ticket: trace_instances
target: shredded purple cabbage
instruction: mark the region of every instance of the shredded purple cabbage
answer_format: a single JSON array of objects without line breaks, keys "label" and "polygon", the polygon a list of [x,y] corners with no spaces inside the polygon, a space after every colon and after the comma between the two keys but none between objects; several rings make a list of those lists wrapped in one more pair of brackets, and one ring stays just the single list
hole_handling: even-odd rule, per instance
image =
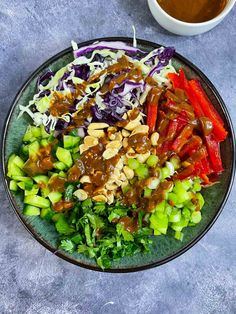
[{"label": "shredded purple cabbage", "polygon": [[156,67],[155,67],[150,71],[149,76],[152,76],[155,72],[159,73],[161,69],[168,65],[175,52],[175,48],[171,47],[166,47],[168,48],[164,48],[164,49],[161,53],[160,51],[154,56],[157,56],[159,60],[159,61]]},{"label": "shredded purple cabbage", "polygon": [[75,70],[75,77],[81,78],[82,79],[86,81],[89,77],[90,73],[90,69],[88,65],[86,64],[82,64],[84,65],[73,65],[73,69]]},{"label": "shredded purple cabbage", "polygon": [[36,85],[37,86],[37,90],[40,91],[39,86],[42,85],[46,85],[50,79],[54,76],[55,73],[53,72],[49,69],[47,69],[43,74],[38,77]]},{"label": "shredded purple cabbage", "polygon": [[103,42],[101,41],[88,46],[82,47],[74,51],[74,55],[76,59],[77,58],[81,56],[83,56],[94,51],[95,50],[101,50],[105,49],[116,50],[123,50],[127,52],[132,54],[137,52],[144,53],[144,52],[139,49],[136,48],[128,45],[122,42],[117,41],[111,42]]}]

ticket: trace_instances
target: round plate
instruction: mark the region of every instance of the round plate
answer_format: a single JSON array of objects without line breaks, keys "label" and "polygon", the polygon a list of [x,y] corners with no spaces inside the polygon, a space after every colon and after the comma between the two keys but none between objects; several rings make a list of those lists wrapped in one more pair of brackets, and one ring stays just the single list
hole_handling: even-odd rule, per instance
[{"label": "round plate", "polygon": [[[189,227],[184,230],[185,235],[182,242],[176,240],[169,235],[163,236],[153,237],[153,242],[150,254],[138,254],[132,257],[126,257],[112,264],[112,268],[105,271],[110,272],[128,272],[142,270],[163,264],[177,257],[186,251],[199,241],[210,228],[218,217],[229,195],[233,182],[235,167],[235,142],[232,124],[226,107],[221,97],[213,85],[199,69],[190,62],[180,55],[176,53],[173,59],[173,64],[176,69],[183,67],[189,79],[194,78],[199,79],[207,94],[222,118],[228,133],[228,137],[221,145],[223,163],[225,170],[220,178],[220,183],[204,190],[205,205],[202,211],[203,215],[202,221],[196,227]],[[37,217],[27,217],[22,215],[23,201],[23,195],[19,194],[15,195],[9,191],[5,168],[9,155],[13,152],[17,152],[20,147],[22,137],[26,129],[27,125],[31,122],[29,117],[25,115],[18,119],[19,109],[19,105],[25,106],[33,97],[35,90],[37,77],[49,66],[54,72],[73,60],[72,48],[68,48],[51,58],[42,65],[30,76],[17,95],[11,107],[6,121],[2,144],[2,162],[5,187],[11,203],[17,216],[26,228],[35,239],[45,247],[58,256],[74,264],[87,268],[100,271],[94,260],[86,257],[78,253],[68,254],[57,249],[57,235],[53,225]],[[97,39],[85,42],[78,45],[80,47],[86,46],[98,40],[109,41],[122,41],[132,44],[132,38],[112,38]],[[160,47],[160,45],[143,40],[138,40],[138,48],[148,51]]]}]

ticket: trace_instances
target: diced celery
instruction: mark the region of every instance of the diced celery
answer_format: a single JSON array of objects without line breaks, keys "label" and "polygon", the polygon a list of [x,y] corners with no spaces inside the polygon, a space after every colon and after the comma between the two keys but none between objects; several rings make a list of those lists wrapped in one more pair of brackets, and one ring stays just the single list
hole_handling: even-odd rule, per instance
[{"label": "diced celery", "polygon": [[155,230],[159,231],[160,233],[165,234],[167,233],[168,223],[168,216],[160,212],[155,212],[155,213],[151,215],[150,220],[150,227]]},{"label": "diced celery", "polygon": [[128,166],[129,168],[134,170],[138,168],[139,168],[140,164],[137,160],[133,158],[129,158],[128,161]]},{"label": "diced celery", "polygon": [[169,217],[169,222],[177,223],[178,222],[181,220],[181,212],[182,211],[176,209],[172,210],[172,211]]},{"label": "diced celery", "polygon": [[125,185],[127,186],[123,186],[121,187],[123,194],[124,194],[128,192],[130,188],[130,185]]},{"label": "diced celery", "polygon": [[163,180],[170,176],[170,171],[168,167],[164,167],[162,168],[161,169],[161,179]]},{"label": "diced celery", "polygon": [[171,157],[170,161],[174,167],[175,170],[179,169],[181,165],[179,157],[177,155],[172,157]]},{"label": "diced celery", "polygon": [[166,203],[166,201],[162,201],[162,202],[157,204],[155,207],[154,211],[157,212],[155,211],[159,212],[162,212],[163,213],[165,209]]},{"label": "diced celery", "polygon": [[41,133],[41,137],[43,138],[47,138],[50,137],[50,133],[47,133],[45,129],[45,126],[42,124],[41,123],[40,129]]},{"label": "diced celery", "polygon": [[174,235],[175,239],[182,241],[183,239],[184,234],[180,231],[176,231],[175,233],[175,237]]},{"label": "diced celery", "polygon": [[191,222],[195,223],[196,224],[200,222],[202,218],[201,213],[200,211],[196,211],[192,212],[191,218]]},{"label": "diced celery", "polygon": [[201,183],[199,178],[196,178],[194,181],[192,190],[195,192],[200,192],[201,190]]},{"label": "diced celery", "polygon": [[25,183],[23,182],[18,182],[17,185],[20,189],[25,190]]},{"label": "diced celery", "polygon": [[167,204],[166,205],[164,213],[168,215],[169,217],[171,213],[172,213],[173,209],[173,207]]},{"label": "diced celery", "polygon": [[62,177],[66,178],[67,176],[65,172],[63,171],[61,171],[57,174],[61,177]]},{"label": "diced celery", "polygon": [[64,164],[70,168],[71,167],[73,163],[70,151],[67,150],[61,147],[58,147],[56,153],[56,155],[59,161],[63,162]]},{"label": "diced celery", "polygon": [[194,211],[196,209],[196,205],[191,202],[193,201],[189,200],[184,202],[184,206],[191,210],[192,211]]},{"label": "diced celery", "polygon": [[29,180],[31,178],[24,176],[12,176],[13,180],[18,181],[25,182]]},{"label": "diced celery", "polygon": [[182,210],[182,212],[183,216],[187,219],[190,219],[191,217],[191,211],[186,207],[185,206]]},{"label": "diced celery", "polygon": [[136,170],[135,168],[135,172],[139,179],[144,179],[148,177],[149,173],[149,171],[147,167],[143,164],[141,164]]},{"label": "diced celery", "polygon": [[188,220],[182,216],[180,221],[175,223],[173,223],[171,224],[171,228],[176,231],[182,231],[183,228],[187,227],[189,220]]},{"label": "diced celery", "polygon": [[157,165],[159,158],[155,155],[150,155],[147,160],[146,163],[149,167],[155,167]]},{"label": "diced celery", "polygon": [[144,195],[142,195],[146,198],[150,197],[152,193],[152,190],[148,188],[145,188],[144,191]]},{"label": "diced celery", "polygon": [[41,193],[44,198],[45,198],[49,195],[50,191],[48,187],[44,187],[46,188],[41,188]]},{"label": "diced celery", "polygon": [[50,192],[48,195],[48,197],[53,204],[59,202],[62,198],[62,193],[58,192]]},{"label": "diced celery", "polygon": [[31,126],[29,126],[26,131],[23,138],[23,141],[26,142],[32,141],[32,138],[37,138],[41,137],[41,131],[39,127]]},{"label": "diced celery", "polygon": [[201,193],[196,193],[196,197],[198,200],[200,207],[201,210],[202,208],[203,207],[205,202],[203,197]]},{"label": "diced celery", "polygon": [[177,204],[178,202],[178,196],[173,192],[169,193],[168,194],[168,200],[174,203],[173,205]]},{"label": "diced celery", "polygon": [[18,189],[17,182],[13,180],[11,180],[9,184],[9,189],[12,191],[17,191]]}]

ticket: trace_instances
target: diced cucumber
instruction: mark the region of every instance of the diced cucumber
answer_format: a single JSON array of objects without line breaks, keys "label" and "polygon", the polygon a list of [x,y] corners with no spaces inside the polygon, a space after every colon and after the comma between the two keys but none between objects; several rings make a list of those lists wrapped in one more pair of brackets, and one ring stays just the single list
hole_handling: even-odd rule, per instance
[{"label": "diced cucumber", "polygon": [[59,202],[62,198],[62,193],[58,192],[50,192],[48,195],[48,197],[53,204]]},{"label": "diced cucumber", "polygon": [[18,182],[17,185],[20,189],[25,190],[25,183],[23,182]]},{"label": "diced cucumber", "polygon": [[49,200],[44,198],[37,195],[26,195],[24,199],[24,203],[27,204],[41,208],[45,208],[50,207],[50,202]]},{"label": "diced cucumber", "polygon": [[14,176],[24,176],[24,172],[14,163],[14,159],[16,158],[16,155],[14,154],[10,156],[8,162],[8,171],[7,176],[12,178]]},{"label": "diced cucumber", "polygon": [[13,160],[13,163],[21,169],[22,169],[24,165],[24,161],[18,156],[15,156]]},{"label": "diced cucumber", "polygon": [[41,136],[43,139],[46,138],[50,137],[51,134],[47,133],[43,124],[41,124],[40,128],[41,132]]},{"label": "diced cucumber", "polygon": [[23,214],[29,216],[39,216],[40,214],[40,208],[39,208],[35,206],[29,205],[25,205],[23,210]]},{"label": "diced cucumber", "polygon": [[80,140],[80,137],[76,136],[78,137],[68,135],[64,135],[63,138],[63,144],[65,149],[72,148],[79,144]]},{"label": "diced cucumber", "polygon": [[182,231],[182,229],[188,226],[188,224],[189,220],[185,218],[182,216],[181,215],[181,220],[179,222],[173,223],[171,224],[171,228],[175,231]]},{"label": "diced cucumber", "polygon": [[170,175],[170,171],[168,167],[165,167],[161,168],[161,179],[163,180],[169,177]]},{"label": "diced cucumber", "polygon": [[50,192],[49,188],[47,186],[46,188],[42,188],[41,191],[41,193],[44,198],[48,197],[48,196]]},{"label": "diced cucumber", "polygon": [[24,182],[28,180],[29,178],[30,177],[22,176],[12,176],[13,180],[18,181]]},{"label": "diced cucumber", "polygon": [[59,161],[58,161],[53,164],[54,168],[59,170],[63,170],[67,167],[63,162]]},{"label": "diced cucumber", "polygon": [[17,182],[13,180],[11,180],[9,184],[9,189],[12,191],[17,191],[18,189]]},{"label": "diced cucumber", "polygon": [[48,221],[50,221],[54,215],[55,213],[51,210],[50,206],[49,208],[45,208],[41,209],[40,217],[43,219],[44,219]]},{"label": "diced cucumber", "polygon": [[29,155],[31,157],[35,157],[33,156],[37,155],[38,152],[40,148],[39,142],[37,141],[35,141],[31,143],[28,147]]},{"label": "diced cucumber", "polygon": [[33,186],[33,180],[29,178],[27,179],[29,180],[24,181],[25,185],[25,190],[31,190]]},{"label": "diced cucumber", "polygon": [[45,147],[46,146],[49,144],[47,139],[43,139],[40,141],[40,145]]},{"label": "diced cucumber", "polygon": [[61,171],[57,174],[61,177],[66,178],[67,176],[65,172],[63,171]]},{"label": "diced cucumber", "polygon": [[71,167],[73,163],[71,155],[71,153],[67,150],[61,147],[58,147],[56,153],[56,155],[59,161],[63,162],[66,166],[70,168]]},{"label": "diced cucumber", "polygon": [[36,195],[38,193],[39,189],[37,186],[38,185],[33,185],[32,189],[30,190],[25,190],[25,196],[30,195]]},{"label": "diced cucumber", "polygon": [[39,183],[44,183],[46,186],[49,180],[49,178],[47,176],[43,175],[36,175],[38,176],[34,176],[33,179],[35,182],[41,184]]},{"label": "diced cucumber", "polygon": [[[35,105],[37,109],[40,113],[45,113],[48,109],[50,105],[50,98],[47,96],[45,96],[35,102]],[[40,134],[41,136],[41,131]]]},{"label": "diced cucumber", "polygon": [[37,138],[41,137],[41,131],[39,127],[31,126],[29,126],[26,131],[23,138],[23,141],[26,142],[32,141],[32,138]]}]

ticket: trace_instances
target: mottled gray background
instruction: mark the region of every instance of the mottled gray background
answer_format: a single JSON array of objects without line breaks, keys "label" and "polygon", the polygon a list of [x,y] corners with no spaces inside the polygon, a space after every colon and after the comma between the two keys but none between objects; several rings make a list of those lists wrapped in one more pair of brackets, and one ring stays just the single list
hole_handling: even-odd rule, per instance
[{"label": "mottled gray background", "polygon": [[[235,185],[222,215],[205,237],[193,248],[177,259],[158,268],[132,274],[117,274],[97,273],[74,266],[54,256],[35,241],[25,230],[12,211],[1,184],[0,237],[0,313],[57,314],[72,313],[120,313],[161,313],[186,313],[197,314],[214,313],[236,313],[236,217],[235,213],[236,201],[236,189]],[[2,127],[5,116],[17,91],[30,74],[46,59],[70,45],[70,39],[81,41],[104,36],[132,36],[131,25],[135,24],[138,37],[167,45],[174,45],[178,52],[190,59],[202,69],[219,90],[234,120],[236,120],[235,104],[236,100],[236,7],[220,25],[208,33],[190,38],[173,36],[159,27],[149,11],[145,0],[50,0],[0,0],[0,118]]]}]

